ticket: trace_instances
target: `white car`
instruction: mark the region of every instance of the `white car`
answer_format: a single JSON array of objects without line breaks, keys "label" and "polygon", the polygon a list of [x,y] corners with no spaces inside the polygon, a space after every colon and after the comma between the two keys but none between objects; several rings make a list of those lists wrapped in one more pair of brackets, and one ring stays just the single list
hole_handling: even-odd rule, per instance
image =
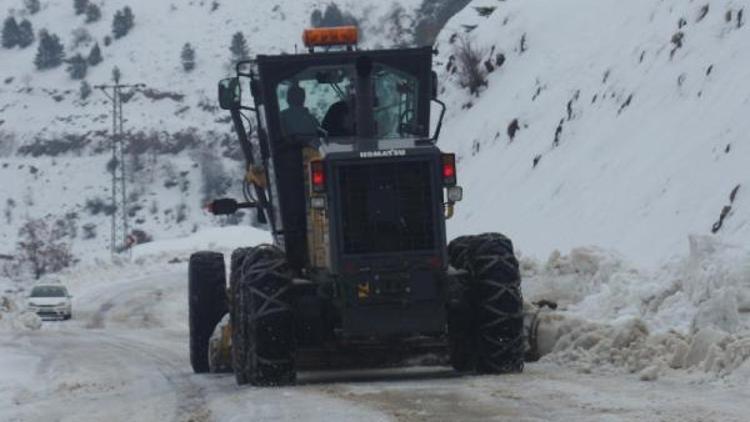
[{"label": "white car", "polygon": [[27,311],[34,312],[43,318],[58,319],[70,319],[72,315],[72,297],[63,285],[51,285],[37,285],[33,287],[28,298]]}]

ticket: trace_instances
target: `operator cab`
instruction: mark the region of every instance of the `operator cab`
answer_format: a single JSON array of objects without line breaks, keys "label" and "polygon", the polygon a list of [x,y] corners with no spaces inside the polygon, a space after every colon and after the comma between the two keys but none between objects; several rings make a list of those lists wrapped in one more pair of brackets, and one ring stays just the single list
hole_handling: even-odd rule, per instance
[{"label": "operator cab", "polygon": [[[275,107],[279,110],[279,130],[282,135],[287,136],[297,134],[322,137],[326,143],[349,145],[355,144],[353,139],[357,134],[356,109],[357,105],[356,72],[354,64],[312,66],[298,71],[278,81],[274,90]],[[417,76],[406,71],[383,64],[375,64],[372,80],[373,94],[373,106],[370,112],[374,121],[374,137],[383,140],[418,136],[424,133],[425,122],[418,122],[419,100],[419,80]]]},{"label": "operator cab", "polygon": [[[238,77],[222,81],[219,91],[222,107],[237,112],[242,109],[255,111],[259,148],[248,146],[245,151],[260,151],[249,162],[262,163],[268,182],[256,196],[269,195],[269,202],[279,205],[266,208],[277,245],[282,245],[293,268],[323,268],[337,273],[344,267],[344,254],[395,254],[418,251],[427,260],[445,263],[444,201],[440,191],[451,186],[440,183],[441,152],[434,146],[440,129],[440,122],[430,138],[430,114],[433,101],[442,106],[441,122],[445,108],[436,98],[436,78],[432,68],[433,51],[430,47],[405,49],[364,51],[356,49],[357,31],[355,27],[307,29],[303,37],[308,53],[289,55],[262,55],[237,65]],[[310,190],[316,179],[310,174],[314,162],[329,176],[323,186]],[[242,95],[248,85],[255,105],[251,108],[241,106]],[[235,127],[242,119],[234,115]]]},{"label": "operator cab", "polygon": [[[317,146],[331,144],[330,150],[354,150],[386,149],[408,145],[414,146],[416,141],[436,141],[438,133],[429,138],[431,101],[435,101],[445,108],[436,98],[436,77],[432,69],[432,51],[431,47],[394,50],[360,51],[355,48],[358,39],[356,27],[306,29],[303,38],[308,54],[270,56],[260,55],[254,60],[241,63],[237,66],[239,78],[226,79],[220,83],[220,97],[223,109],[241,107],[241,89],[248,78],[255,106],[262,115],[259,124],[271,138],[288,143],[304,143]],[[371,140],[371,142],[357,142],[358,138]]]}]

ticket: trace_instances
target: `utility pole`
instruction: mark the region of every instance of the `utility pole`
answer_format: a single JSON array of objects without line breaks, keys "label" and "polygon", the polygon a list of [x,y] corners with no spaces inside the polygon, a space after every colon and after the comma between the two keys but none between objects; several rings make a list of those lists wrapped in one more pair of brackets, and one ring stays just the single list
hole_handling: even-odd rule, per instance
[{"label": "utility pole", "polygon": [[127,192],[125,158],[125,144],[123,125],[123,113],[121,92],[123,88],[138,89],[145,87],[144,84],[120,84],[121,74],[116,66],[113,71],[113,84],[105,85],[97,85],[93,88],[100,89],[109,99],[112,104],[112,130],[111,143],[112,157],[108,167],[111,173],[111,205],[113,210],[111,224],[110,250],[113,257],[118,253],[129,249],[127,241],[129,237],[129,227],[127,211]]}]

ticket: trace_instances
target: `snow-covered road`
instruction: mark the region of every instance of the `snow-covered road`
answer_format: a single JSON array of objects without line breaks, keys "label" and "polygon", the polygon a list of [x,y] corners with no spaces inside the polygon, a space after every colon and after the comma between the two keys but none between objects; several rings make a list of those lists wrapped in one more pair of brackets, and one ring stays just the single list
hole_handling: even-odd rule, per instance
[{"label": "snow-covered road", "polygon": [[750,396],[746,387],[691,380],[687,375],[666,377],[650,382],[640,381],[637,375],[600,372],[582,373],[552,362],[530,364],[522,375],[493,377],[456,376],[449,368],[406,368],[386,370],[302,373],[297,387],[274,389],[237,387],[231,375],[194,375],[190,369],[187,350],[185,262],[173,264],[145,265],[139,275],[129,277],[121,275],[133,271],[135,265],[88,276],[73,285],[75,316],[69,322],[46,322],[40,331],[2,332],[0,346],[0,421],[281,421],[285,420],[436,421],[506,420],[511,421],[595,421],[612,420],[671,421],[745,421],[750,413]]}]

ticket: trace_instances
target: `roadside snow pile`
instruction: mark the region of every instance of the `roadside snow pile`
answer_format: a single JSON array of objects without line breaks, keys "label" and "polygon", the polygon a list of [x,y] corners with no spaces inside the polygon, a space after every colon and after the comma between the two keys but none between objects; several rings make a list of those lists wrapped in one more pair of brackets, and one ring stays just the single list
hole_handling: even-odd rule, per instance
[{"label": "roadside snow pile", "polygon": [[632,269],[616,255],[596,248],[577,248],[565,257],[555,252],[544,266],[527,259],[522,260],[527,298],[533,301],[544,299],[558,301],[561,311],[546,315],[539,337],[544,339],[540,346],[547,359],[589,372],[595,368],[622,369],[638,374],[645,380],[653,380],[667,369],[684,369],[704,371],[710,376],[750,382],[750,257],[740,249],[719,243],[715,238],[704,236],[691,236],[689,256],[666,265],[652,275]]},{"label": "roadside snow pile", "polygon": [[685,334],[675,331],[663,333],[652,333],[645,322],[638,318],[615,324],[607,324],[566,317],[560,313],[545,316],[544,329],[539,331],[539,337],[547,339],[540,351],[545,355],[545,360],[576,368],[585,374],[596,370],[613,371],[624,370],[638,374],[643,381],[654,380],[668,370],[685,369],[710,379],[719,378],[730,381],[750,383],[750,335],[747,331],[732,335],[714,328],[704,328],[694,334]]},{"label": "roadside snow pile", "polygon": [[23,310],[23,306],[19,304],[17,289],[14,289],[12,281],[4,277],[0,277],[0,331],[37,330],[41,328],[42,321],[36,314]]},{"label": "roadside snow pile", "polygon": [[158,255],[165,256],[180,253],[190,253],[200,250],[215,250],[219,249],[230,251],[237,248],[273,242],[269,231],[247,226],[229,226],[204,229],[188,236],[151,242],[135,247],[132,256],[137,259],[142,257]]},{"label": "roadside snow pile", "polygon": [[[228,256],[233,249],[272,242],[270,232],[247,226],[228,226],[201,230],[186,237],[154,241],[133,247],[131,260],[126,256],[116,256],[113,260],[106,251],[74,267],[65,270],[59,274],[61,281],[73,292],[87,290],[88,286],[100,284],[105,280],[116,280],[125,277],[151,277],[169,270],[172,265],[186,265],[192,253],[202,250],[211,250],[221,252]],[[184,275],[187,277],[187,268]]]}]

